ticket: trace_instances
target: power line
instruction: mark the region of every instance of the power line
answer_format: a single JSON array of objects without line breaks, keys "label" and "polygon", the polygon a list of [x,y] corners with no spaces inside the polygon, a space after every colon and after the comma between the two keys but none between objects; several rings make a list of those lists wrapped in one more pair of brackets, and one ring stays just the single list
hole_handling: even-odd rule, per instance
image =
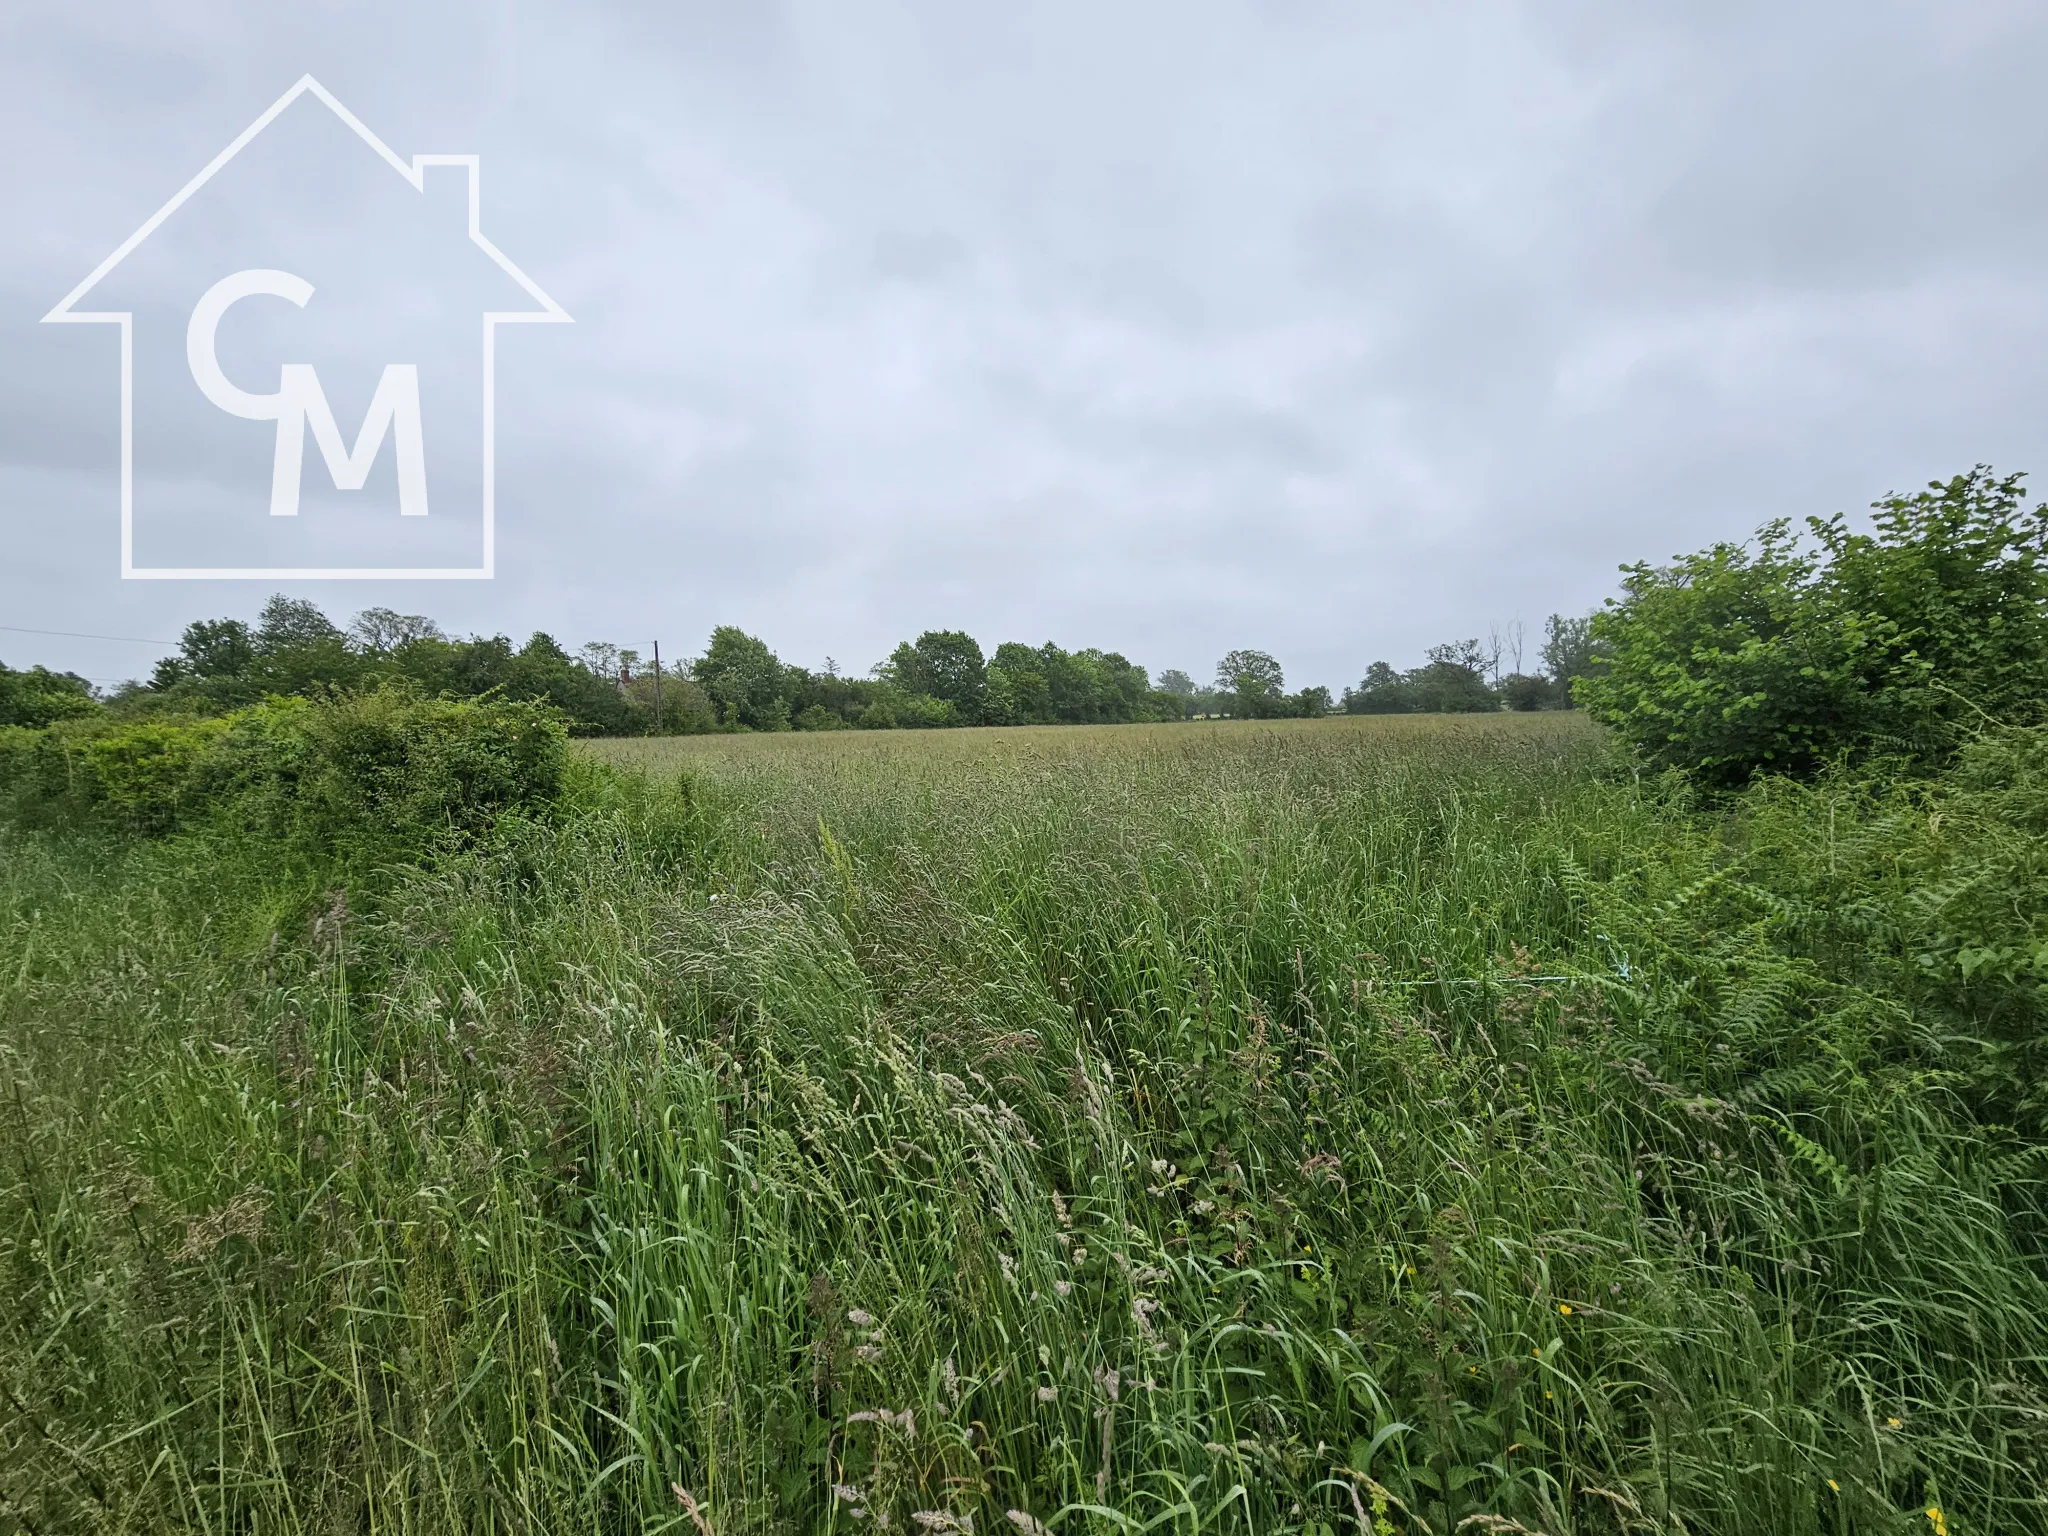
[{"label": "power line", "polygon": [[56,637],[93,639],[145,644],[174,648],[180,647],[183,642],[131,637],[125,637],[27,628],[18,626],[0,625],[0,631]]}]

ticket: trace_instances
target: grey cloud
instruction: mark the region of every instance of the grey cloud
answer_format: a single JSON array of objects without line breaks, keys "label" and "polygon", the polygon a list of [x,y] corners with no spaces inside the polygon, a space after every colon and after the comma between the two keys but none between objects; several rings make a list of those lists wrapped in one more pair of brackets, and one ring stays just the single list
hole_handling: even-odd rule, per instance
[{"label": "grey cloud", "polygon": [[[730,6],[701,1],[610,10],[192,5],[22,12],[0,26],[0,130],[38,150],[1,168],[0,511],[26,530],[0,580],[6,623],[155,635],[201,613],[253,610],[263,590],[112,580],[112,388],[103,336],[34,318],[300,72],[310,68],[398,149],[482,152],[486,227],[579,321],[508,338],[500,361],[501,580],[489,586],[323,585],[305,589],[337,612],[385,602],[466,626],[697,645],[714,622],[743,622],[795,659],[865,663],[924,626],[1107,646],[1200,675],[1231,644],[1267,645],[1298,679],[1339,683],[1435,640],[1599,600],[1619,564],[1741,534],[1772,514],[1838,510],[1982,459],[2020,468],[2042,461],[2048,318],[2048,124],[2029,101],[2048,49],[2039,7],[1993,3],[1785,6],[946,5],[930,0]],[[285,186],[279,216],[324,217],[316,186]],[[374,362],[367,337],[334,336],[335,356]]]}]

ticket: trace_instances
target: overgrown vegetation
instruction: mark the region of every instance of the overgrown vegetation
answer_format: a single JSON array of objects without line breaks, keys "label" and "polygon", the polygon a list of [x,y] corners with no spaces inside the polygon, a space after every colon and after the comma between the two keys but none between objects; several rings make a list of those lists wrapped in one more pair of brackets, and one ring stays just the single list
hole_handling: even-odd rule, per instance
[{"label": "overgrown vegetation", "polygon": [[1759,784],[1730,813],[1612,766],[1599,739],[1558,714],[1515,722],[1341,722],[1080,733],[709,738],[644,770],[574,770],[545,818],[517,812],[422,862],[334,864],[204,819],[171,838],[0,831],[0,1019],[10,1155],[0,1196],[0,1496],[31,1529],[816,1530],[1087,1529],[1447,1531],[1476,1515],[1562,1532],[1877,1530],[2039,1530],[2048,1429],[2039,904],[2048,762],[2037,734],[1987,737],[1951,778],[1909,790],[1851,778]]},{"label": "overgrown vegetation", "polygon": [[13,727],[39,728],[60,720],[93,713],[95,705],[89,681],[74,674],[54,672],[39,666],[19,672],[0,663],[0,728]]},{"label": "overgrown vegetation", "polygon": [[507,810],[549,808],[561,793],[568,741],[559,715],[543,706],[515,701],[432,699],[398,686],[321,701],[282,697],[217,717],[127,720],[101,715],[74,718],[41,731],[0,730],[0,800],[23,825],[86,824],[155,836],[212,823],[223,830],[304,844],[322,855],[362,842],[402,852],[423,851],[482,832]]},{"label": "overgrown vegetation", "polygon": [[[91,714],[0,737],[0,1522],[28,1531],[930,1532],[1637,1533],[2048,1532],[2048,727],[2033,720],[2017,487],[1981,474],[1902,503],[1865,546],[1840,533],[1792,580],[1782,541],[1647,573],[1576,647],[1610,646],[1600,714],[1698,725],[1628,741],[1570,713],[930,733],[718,734],[570,749],[547,704],[320,688],[200,716]],[[1728,742],[1771,742],[1753,679],[1822,630],[1857,613],[1869,711],[1745,770]],[[892,662],[931,689],[972,684],[967,648],[950,642]],[[1284,701],[1279,671],[1241,652],[1219,681]]]},{"label": "overgrown vegetation", "polygon": [[2020,475],[1999,477],[1982,467],[1913,495],[1879,501],[1871,533],[1852,533],[1842,517],[1808,519],[1809,545],[1782,519],[1761,529],[1752,547],[1720,544],[1661,569],[1642,564],[1625,568],[1624,598],[1594,620],[1612,665],[1578,684],[1578,695],[1653,762],[1683,768],[1721,783],[1742,783],[1760,771],[1805,774],[1834,759],[1891,756],[1910,766],[1938,763],[1985,723],[2038,721],[2048,681],[2048,512],[2025,506]]}]

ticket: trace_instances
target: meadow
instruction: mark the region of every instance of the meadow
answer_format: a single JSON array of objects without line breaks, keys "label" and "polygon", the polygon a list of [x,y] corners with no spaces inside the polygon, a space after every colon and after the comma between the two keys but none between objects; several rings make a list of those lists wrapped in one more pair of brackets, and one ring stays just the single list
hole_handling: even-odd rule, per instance
[{"label": "meadow", "polygon": [[1727,1533],[2048,1531],[2048,1224],[2032,981],[1986,955],[2044,877],[2048,755],[2037,735],[1991,736],[1933,786],[1840,775],[1709,799],[1675,775],[1651,776],[1575,713],[603,740],[577,749],[562,802],[413,858],[332,858],[218,825],[147,839],[80,825],[0,830],[0,1531],[787,1532]]}]

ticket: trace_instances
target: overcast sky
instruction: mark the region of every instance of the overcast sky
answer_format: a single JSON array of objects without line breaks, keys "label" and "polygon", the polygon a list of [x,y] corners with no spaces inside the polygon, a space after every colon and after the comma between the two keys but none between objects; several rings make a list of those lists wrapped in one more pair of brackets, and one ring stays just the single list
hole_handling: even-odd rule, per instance
[{"label": "overcast sky", "polygon": [[[1412,665],[1425,645],[1599,603],[1623,561],[1664,558],[1779,516],[1844,511],[1975,464],[2048,469],[2048,8],[2037,3],[1588,5],[884,3],[287,7],[177,3],[0,7],[0,626],[0,658],[116,678],[148,669],[150,646],[23,635],[20,628],[173,639],[191,618],[253,613],[272,589],[313,597],[340,619],[373,603],[437,616],[447,628],[698,651],[714,623],[739,623],[791,661],[860,671],[924,628],[1109,649],[1206,678],[1228,647],[1272,650],[1294,684],[1354,682],[1374,658]],[[119,562],[119,355],[112,327],[38,324],[39,318],[299,77],[310,71],[398,153],[480,153],[483,230],[576,321],[499,333],[497,580],[485,582],[123,582]],[[237,268],[403,249],[361,176],[388,175],[309,98],[122,275],[137,322],[137,549],[268,538],[269,425],[197,418],[181,327],[199,292]],[[398,341],[332,296],[294,320],[352,438],[381,365],[416,347],[423,381],[466,354],[425,322],[475,314],[476,272],[422,267],[419,340]],[[398,518],[310,492],[293,537],[397,538]],[[428,405],[437,535],[459,540],[468,491]],[[222,327],[229,368],[277,366],[268,338]],[[145,333],[173,345],[176,366],[145,363]]]}]

